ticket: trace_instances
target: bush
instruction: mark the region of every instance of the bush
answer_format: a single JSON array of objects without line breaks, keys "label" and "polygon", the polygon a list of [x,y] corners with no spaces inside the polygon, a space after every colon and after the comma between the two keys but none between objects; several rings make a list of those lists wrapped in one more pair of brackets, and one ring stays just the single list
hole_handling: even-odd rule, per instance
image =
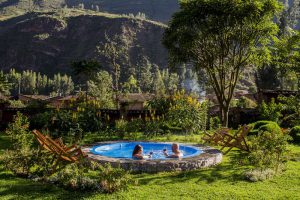
[{"label": "bush", "polygon": [[28,149],[32,146],[34,137],[32,133],[29,130],[29,121],[27,117],[22,114],[18,112],[17,115],[14,116],[14,122],[9,124],[8,127],[5,132],[6,132],[7,136],[8,134],[11,138],[13,143],[14,149],[18,150],[21,149]]},{"label": "bush", "polygon": [[18,100],[9,100],[9,107],[14,108],[22,108],[26,107],[24,103],[22,101]]},{"label": "bush", "polygon": [[267,180],[273,178],[276,174],[274,170],[273,169],[269,169],[261,170],[254,169],[254,170],[247,171],[244,175],[245,175],[246,179],[252,182],[262,181]]},{"label": "bush", "polygon": [[257,135],[259,132],[264,131],[273,132],[277,134],[282,134],[282,131],[280,127],[276,122],[270,121],[258,121],[250,125],[253,127],[253,128],[251,132],[249,133],[252,135]]},{"label": "bush", "polygon": [[103,166],[100,166],[100,171],[99,178],[100,184],[103,190],[108,193],[112,193],[118,191],[127,189],[129,185],[133,181],[132,177],[129,173],[124,170],[120,168],[114,168],[109,164],[107,164]]},{"label": "bush", "polygon": [[290,132],[290,136],[292,137],[294,143],[299,144],[300,144],[300,126],[296,126],[292,128]]},{"label": "bush", "polygon": [[35,155],[37,155],[37,151],[31,150],[33,149],[23,148],[25,149],[11,150],[7,150],[3,156],[2,157],[2,161],[4,164],[5,169],[10,171],[14,173],[15,174],[23,176],[27,176],[32,172],[30,171],[35,164],[36,158],[35,160]]},{"label": "bush", "polygon": [[236,106],[242,108],[255,108],[257,107],[257,103],[250,99],[246,97],[241,97],[238,101]]},{"label": "bush", "polygon": [[127,131],[127,128],[128,122],[122,119],[118,120],[115,121],[115,126],[117,130],[118,137],[122,139],[124,138]]},{"label": "bush", "polygon": [[7,127],[6,133],[11,137],[13,144],[13,149],[6,151],[2,158],[6,169],[11,171],[16,174],[21,175],[27,176],[30,174],[37,174],[44,175],[50,171],[50,160],[49,156],[43,154],[38,151],[34,146],[34,138],[33,134],[29,130],[29,125],[28,118],[20,113],[16,113],[18,114],[14,117],[14,122],[9,124],[8,129]]},{"label": "bush", "polygon": [[283,110],[284,116],[282,124],[283,125],[286,127],[292,127],[296,126],[300,124],[300,96],[298,95],[293,96],[293,95],[288,97],[280,96],[279,99],[280,101],[283,105]]},{"label": "bush", "polygon": [[287,142],[290,138],[288,135],[278,134],[274,132],[264,132],[260,131],[258,135],[251,138],[250,147],[250,152],[247,158],[248,162],[257,169],[261,170],[265,170],[269,168],[274,169],[277,174],[280,165],[282,165],[285,160],[285,157],[284,157],[287,152]]},{"label": "bush", "polygon": [[280,103],[275,103],[275,99],[273,97],[271,101],[271,102],[267,104],[264,102],[262,102],[262,104],[259,109],[260,114],[261,118],[261,119],[266,120],[277,122],[279,122],[280,117],[282,117],[281,111],[283,110],[283,105]]},{"label": "bush", "polygon": [[89,169],[81,163],[74,163],[67,165],[65,168],[58,172],[47,178],[48,181],[59,185],[72,190],[97,190],[101,189],[99,184],[96,178],[91,176],[89,173]]},{"label": "bush", "polygon": [[200,103],[197,99],[190,96],[184,94],[184,92],[178,92],[173,96],[171,98],[171,105],[166,116],[168,123],[173,126],[181,127],[185,132],[196,133],[201,130],[206,130],[207,116],[207,104],[206,102],[202,103]]}]

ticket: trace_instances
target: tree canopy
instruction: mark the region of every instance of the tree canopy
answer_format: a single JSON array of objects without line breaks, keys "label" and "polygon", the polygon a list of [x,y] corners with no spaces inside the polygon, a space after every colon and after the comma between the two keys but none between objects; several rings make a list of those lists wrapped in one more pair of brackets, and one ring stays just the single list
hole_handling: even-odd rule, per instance
[{"label": "tree canopy", "polygon": [[235,87],[239,78],[241,71],[246,67],[254,64],[259,61],[264,60],[269,58],[269,52],[267,46],[278,31],[278,27],[273,21],[275,14],[281,10],[281,6],[277,0],[183,0],[180,4],[180,11],[174,14],[165,32],[163,42],[169,51],[170,63],[173,66],[178,63],[192,63],[199,73],[204,68],[209,78],[209,82],[213,88],[220,106],[220,114],[223,125],[227,126],[229,105],[233,95]]}]

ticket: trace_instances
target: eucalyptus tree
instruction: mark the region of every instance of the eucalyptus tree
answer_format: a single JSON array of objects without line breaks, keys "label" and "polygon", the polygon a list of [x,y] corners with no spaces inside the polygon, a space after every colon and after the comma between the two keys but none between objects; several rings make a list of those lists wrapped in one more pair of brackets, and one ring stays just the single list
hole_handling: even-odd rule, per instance
[{"label": "eucalyptus tree", "polygon": [[209,82],[213,88],[215,94],[219,103],[221,120],[223,126],[228,126],[228,118],[229,106],[234,93],[234,90],[242,72],[247,67],[254,66],[255,63],[269,58],[269,52],[266,47],[270,42],[271,38],[276,35],[278,29],[277,25],[273,22],[274,15],[280,11],[282,7],[280,3],[276,0],[184,0],[180,2],[180,10],[174,14],[164,35],[163,43],[167,48],[169,52],[170,64],[174,66],[179,63],[192,63],[197,71],[204,69],[209,78]]}]

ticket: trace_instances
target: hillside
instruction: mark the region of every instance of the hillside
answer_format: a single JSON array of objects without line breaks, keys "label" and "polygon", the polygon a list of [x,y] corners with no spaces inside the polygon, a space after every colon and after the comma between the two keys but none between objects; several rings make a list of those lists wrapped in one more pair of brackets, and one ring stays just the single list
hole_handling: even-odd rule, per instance
[{"label": "hillside", "polygon": [[127,15],[131,13],[135,15],[140,12],[145,14],[147,18],[153,20],[163,22],[165,23],[169,21],[173,13],[179,9],[178,0],[50,0],[52,1],[46,0],[0,0],[0,15],[18,15],[25,12],[30,11],[36,11],[41,10],[46,11],[50,11],[54,9],[65,8],[82,8],[96,11],[112,13],[117,14],[125,14]]},{"label": "hillside", "polygon": [[151,63],[158,65],[162,68],[167,66],[167,52],[161,44],[161,40],[164,29],[164,25],[154,22],[104,13],[90,14],[75,10],[68,10],[68,14],[54,13],[34,13],[17,16],[0,22],[0,69],[7,70],[13,67],[17,69],[32,69],[36,71],[42,71],[48,74],[52,74],[55,72],[70,72],[70,62],[76,59],[93,58],[97,58],[101,64],[108,62],[103,56],[96,54],[96,49],[98,45],[103,45],[106,41],[107,36],[111,38],[116,37],[122,38],[120,46],[125,48],[128,55],[129,62],[121,61],[123,69],[132,66],[137,66],[141,57],[147,57]]}]

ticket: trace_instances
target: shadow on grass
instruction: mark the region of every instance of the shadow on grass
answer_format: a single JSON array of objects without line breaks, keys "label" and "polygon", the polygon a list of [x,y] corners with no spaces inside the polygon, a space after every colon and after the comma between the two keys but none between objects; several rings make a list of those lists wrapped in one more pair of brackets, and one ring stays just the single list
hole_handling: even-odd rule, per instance
[{"label": "shadow on grass", "polygon": [[239,181],[246,181],[243,175],[244,170],[248,167],[236,165],[227,160],[235,159],[239,155],[235,152],[229,155],[224,162],[219,165],[213,167],[202,169],[184,172],[162,173],[157,175],[153,175],[149,177],[149,174],[145,174],[139,175],[139,183],[145,185],[151,183],[163,185],[164,184],[171,184],[175,183],[188,181],[196,183],[205,182],[209,184],[218,181],[224,180],[227,182],[235,183]]},{"label": "shadow on grass", "polygon": [[10,149],[12,146],[12,144],[10,139],[9,136],[5,135],[5,133],[1,132],[0,133],[0,151],[5,151],[3,150]]},{"label": "shadow on grass", "polygon": [[43,199],[47,198],[52,199],[80,199],[87,198],[96,193],[89,192],[71,191],[65,190],[59,187],[47,183],[37,182],[23,178],[19,178],[11,174],[5,172],[0,174],[0,197],[7,199]]}]

